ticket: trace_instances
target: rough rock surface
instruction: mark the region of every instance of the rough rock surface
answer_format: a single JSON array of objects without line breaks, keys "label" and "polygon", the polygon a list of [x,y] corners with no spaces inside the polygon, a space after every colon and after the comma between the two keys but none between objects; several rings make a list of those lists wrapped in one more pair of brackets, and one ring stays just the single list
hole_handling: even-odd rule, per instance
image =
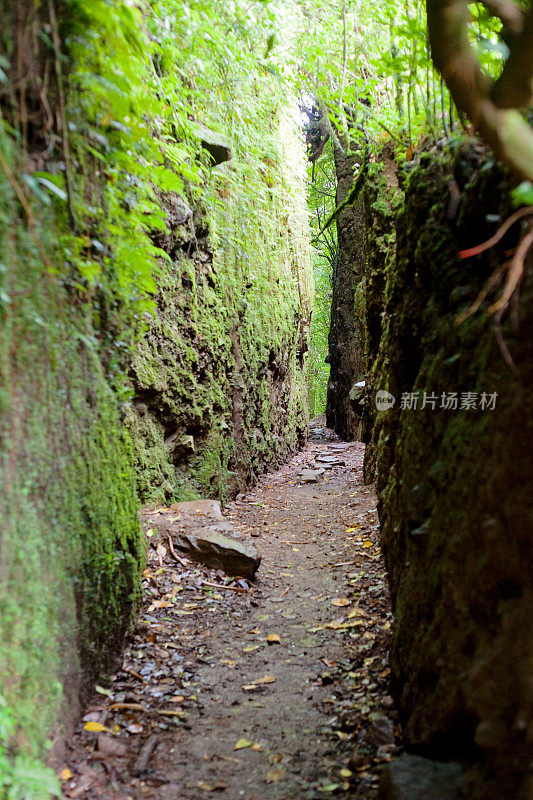
[{"label": "rough rock surface", "polygon": [[301,484],[302,483],[317,483],[320,476],[324,473],[324,469],[303,469],[299,474]]},{"label": "rough rock surface", "polygon": [[459,764],[435,762],[416,755],[403,754],[384,769],[380,783],[379,800],[459,800],[464,796],[461,792],[462,768]]},{"label": "rough rock surface", "polygon": [[[327,424],[346,440],[360,439],[360,416],[349,397],[349,393],[354,383],[364,377],[364,304],[362,292],[365,262],[365,229],[363,201],[361,197],[353,204],[346,207],[337,219],[337,231],[339,250],[337,263],[332,279],[333,292],[329,341],[330,376],[327,397]],[[353,179],[357,158],[353,156],[347,156],[335,146],[335,162],[338,184],[336,195],[337,205],[345,199],[353,184]]]},{"label": "rough rock surface", "polygon": [[231,160],[232,156],[231,141],[227,136],[212,130],[201,124],[195,124],[195,130],[201,141],[202,147],[210,153],[213,165],[217,165]]},{"label": "rough rock surface", "polygon": [[[139,494],[143,503],[166,503],[198,497],[217,497],[225,502],[256,481],[260,474],[287,459],[304,441],[308,424],[307,389],[308,309],[302,307],[301,298],[310,294],[310,258],[304,242],[295,239],[294,226],[285,223],[296,211],[294,195],[283,191],[284,175],[280,169],[272,178],[280,193],[265,198],[265,204],[249,217],[247,263],[241,263],[231,247],[222,246],[212,231],[226,231],[222,241],[231,241],[233,227],[243,211],[229,214],[222,204],[208,211],[170,191],[159,199],[166,212],[165,229],[151,232],[153,242],[170,256],[161,263],[155,312],[147,321],[147,329],[136,350],[130,372],[136,399],[126,410],[126,422],[132,437]],[[238,188],[233,175],[230,207],[240,208],[251,186]]]},{"label": "rough rock surface", "polygon": [[231,576],[241,576],[245,578],[253,578],[261,562],[261,556],[253,543],[249,542],[223,517],[219,503],[211,500],[179,502],[172,505],[170,511],[163,511],[157,516],[156,528],[158,534],[171,538],[174,548],[194,560],[220,570]]},{"label": "rough rock surface", "polygon": [[[509,214],[507,177],[492,165],[489,170],[483,148],[462,148],[454,156],[426,152],[400,176],[400,189],[382,176],[368,200],[369,249],[374,273],[367,294],[369,340],[376,360],[369,389],[388,389],[398,400],[393,408],[373,414],[373,441],[366,456],[377,461],[379,508],[382,530],[382,544],[389,572],[396,621],[391,656],[394,691],[400,707],[407,744],[439,758],[461,758],[467,753],[480,760],[470,775],[469,800],[525,800],[532,796],[530,764],[532,739],[533,573],[531,534],[533,526],[533,469],[531,388],[533,384],[533,297],[530,280],[522,284],[518,306],[519,328],[514,330],[509,314],[504,318],[502,332],[517,369],[509,370],[483,309],[459,326],[453,321],[474,299],[496,266],[505,261],[505,252],[516,244],[519,230],[509,234],[497,249],[467,263],[457,259],[457,251],[488,239]],[[451,210],[447,181],[452,174],[462,196]],[[401,397],[416,394],[420,400],[416,409],[402,408]],[[457,408],[442,408],[442,394],[458,396]],[[497,395],[494,408],[482,407],[483,393]],[[460,408],[464,393],[472,393],[476,407]],[[434,404],[423,404],[424,393],[438,397]],[[396,230],[396,247],[391,242],[392,230]]]}]

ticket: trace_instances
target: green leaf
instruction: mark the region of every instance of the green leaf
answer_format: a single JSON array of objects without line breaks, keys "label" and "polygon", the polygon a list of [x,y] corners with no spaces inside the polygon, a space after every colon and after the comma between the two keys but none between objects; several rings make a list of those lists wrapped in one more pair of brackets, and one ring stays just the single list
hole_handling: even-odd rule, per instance
[{"label": "green leaf", "polygon": [[53,194],[65,202],[67,200],[67,196],[66,192],[55,183],[45,177],[37,176],[37,180],[46,188]]},{"label": "green leaf", "polygon": [[533,205],[533,183],[529,181],[524,181],[515,189],[511,193],[513,204],[516,207],[524,205]]}]

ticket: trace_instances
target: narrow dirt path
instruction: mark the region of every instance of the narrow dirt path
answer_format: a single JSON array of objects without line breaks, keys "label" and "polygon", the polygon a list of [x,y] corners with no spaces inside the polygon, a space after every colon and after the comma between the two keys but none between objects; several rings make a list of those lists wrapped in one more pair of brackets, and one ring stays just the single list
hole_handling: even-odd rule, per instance
[{"label": "narrow dirt path", "polygon": [[[199,800],[215,792],[228,800],[284,800],[291,798],[373,798],[380,764],[396,752],[397,721],[388,692],[387,646],[391,622],[384,571],[378,547],[376,501],[372,488],[362,485],[362,444],[344,444],[315,424],[309,444],[278,472],[264,476],[256,488],[226,509],[226,516],[256,543],[263,558],[255,583],[228,579],[222,574],[174,557],[157,537],[157,510],[148,516],[148,534],[152,541],[144,583],[145,604],[119,670],[108,687],[100,687],[72,744],[64,785],[64,797],[175,800]],[[344,463],[324,469],[316,483],[303,483],[299,473],[303,468],[317,468],[324,457]]]}]

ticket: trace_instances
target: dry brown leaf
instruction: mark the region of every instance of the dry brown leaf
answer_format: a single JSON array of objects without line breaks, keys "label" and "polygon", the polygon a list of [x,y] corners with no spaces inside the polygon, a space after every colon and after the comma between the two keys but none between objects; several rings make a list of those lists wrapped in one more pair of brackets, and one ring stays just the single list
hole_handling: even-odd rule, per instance
[{"label": "dry brown leaf", "polygon": [[122,703],[114,703],[110,704],[108,708],[111,710],[115,710],[126,709],[135,710],[144,712],[148,711],[146,707],[138,703]]},{"label": "dry brown leaf", "polygon": [[246,691],[252,691],[258,688],[263,685],[270,684],[276,681],[276,678],[273,676],[268,676],[268,675],[261,678],[257,679],[249,684],[243,685],[242,689]]},{"label": "dry brown leaf", "polygon": [[202,781],[197,783],[197,787],[203,791],[207,792],[224,791],[228,785],[221,781],[212,784]]},{"label": "dry brown leaf", "polygon": [[158,711],[158,713],[167,716],[175,716],[179,717],[186,716],[186,712],[182,710],[177,710],[163,709]]},{"label": "dry brown leaf", "polygon": [[350,605],[351,601],[347,598],[337,598],[332,601],[333,605],[337,607],[343,607],[349,605]]},{"label": "dry brown leaf", "polygon": [[265,779],[267,783],[274,783],[278,782],[282,780],[287,776],[284,769],[280,767],[276,767],[268,772]]},{"label": "dry brown leaf", "polygon": [[131,723],[131,724],[127,726],[126,730],[130,733],[134,734],[138,734],[142,732],[143,730],[143,726],[139,723]]},{"label": "dry brown leaf", "polygon": [[281,640],[278,634],[271,634],[266,637],[266,641],[270,644],[277,643],[281,643]]}]

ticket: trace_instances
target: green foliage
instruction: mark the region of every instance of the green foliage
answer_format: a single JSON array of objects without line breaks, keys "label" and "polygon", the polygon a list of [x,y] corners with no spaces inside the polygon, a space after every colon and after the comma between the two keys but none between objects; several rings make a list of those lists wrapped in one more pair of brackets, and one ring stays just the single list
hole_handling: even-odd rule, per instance
[{"label": "green foliage", "polygon": [[50,795],[57,796],[61,795],[60,783],[52,770],[44,765],[41,761],[24,754],[17,754],[13,760],[8,759],[7,754],[10,748],[10,740],[15,730],[15,721],[13,713],[4,698],[0,695],[0,800],[49,800]]},{"label": "green foliage", "polygon": [[311,213],[311,226],[313,246],[312,255],[315,284],[315,298],[311,330],[310,373],[310,403],[312,416],[317,416],[325,412],[330,367],[324,362],[329,350],[328,338],[329,334],[332,293],[332,283],[336,267],[338,249],[335,225],[318,234],[336,206],[336,177],[333,156],[333,144],[329,140],[321,158],[309,172],[309,205]]}]

